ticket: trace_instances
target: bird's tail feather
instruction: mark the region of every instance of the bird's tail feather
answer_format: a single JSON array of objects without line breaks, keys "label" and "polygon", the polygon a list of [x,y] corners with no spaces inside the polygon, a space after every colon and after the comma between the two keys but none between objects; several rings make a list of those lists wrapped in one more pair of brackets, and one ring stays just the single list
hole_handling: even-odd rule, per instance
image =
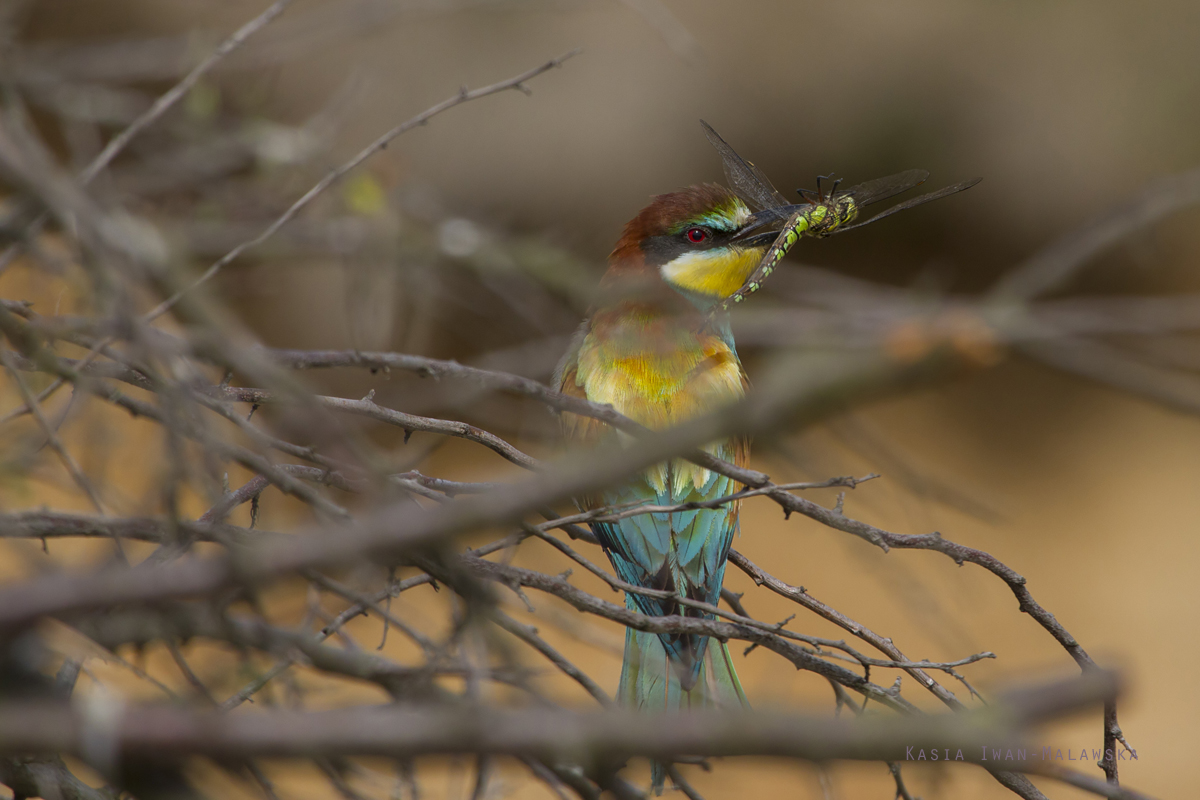
[{"label": "bird's tail feather", "polygon": [[[739,709],[749,706],[725,643],[710,641],[705,649],[699,677],[690,690],[683,689],[675,666],[670,663],[665,649],[658,635],[627,629],[624,662],[617,696],[622,705],[644,711],[672,711],[707,708]],[[655,793],[661,794],[665,778],[665,766],[658,762],[652,762],[652,780]]]}]

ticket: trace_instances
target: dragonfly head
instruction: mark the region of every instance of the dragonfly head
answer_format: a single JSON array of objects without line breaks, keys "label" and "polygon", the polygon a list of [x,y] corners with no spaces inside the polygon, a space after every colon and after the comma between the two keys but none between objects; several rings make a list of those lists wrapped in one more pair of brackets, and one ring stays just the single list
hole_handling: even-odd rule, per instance
[{"label": "dragonfly head", "polygon": [[610,257],[610,275],[637,268],[655,271],[667,285],[702,307],[711,306],[735,292],[754,270],[777,234],[770,230],[786,219],[775,214],[753,213],[737,195],[720,185],[706,184],[659,196],[626,225],[623,237]]},{"label": "dragonfly head", "polygon": [[810,227],[810,235],[823,238],[835,232],[842,226],[850,223],[858,216],[859,206],[852,196],[847,194],[835,195],[831,193],[819,206],[820,212],[819,216],[814,215],[813,223]]}]

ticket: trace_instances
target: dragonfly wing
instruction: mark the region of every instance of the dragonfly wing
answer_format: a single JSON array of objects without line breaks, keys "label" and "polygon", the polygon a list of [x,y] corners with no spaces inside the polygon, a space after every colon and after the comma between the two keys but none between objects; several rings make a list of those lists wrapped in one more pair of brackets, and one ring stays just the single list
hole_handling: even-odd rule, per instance
[{"label": "dragonfly wing", "polygon": [[898,212],[963,191],[979,183],[982,178],[975,178],[938,190],[921,195],[892,207],[861,222],[841,227],[835,230],[834,233],[839,233],[861,227]]},{"label": "dragonfly wing", "polygon": [[869,181],[855,186],[845,191],[860,206],[868,205],[891,197],[913,188],[922,183],[930,176],[928,170],[914,169],[893,175]]},{"label": "dragonfly wing", "polygon": [[737,194],[752,205],[760,209],[768,209],[789,204],[757,167],[744,159],[705,122],[700,120],[707,137],[722,157],[726,176]]}]

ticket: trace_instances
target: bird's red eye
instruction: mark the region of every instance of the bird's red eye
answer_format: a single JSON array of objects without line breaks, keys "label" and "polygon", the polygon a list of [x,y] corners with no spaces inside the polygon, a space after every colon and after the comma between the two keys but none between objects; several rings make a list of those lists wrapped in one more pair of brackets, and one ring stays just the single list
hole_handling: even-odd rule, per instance
[{"label": "bird's red eye", "polygon": [[690,242],[695,243],[700,243],[704,241],[708,238],[708,232],[702,228],[694,227],[687,231],[687,237]]}]

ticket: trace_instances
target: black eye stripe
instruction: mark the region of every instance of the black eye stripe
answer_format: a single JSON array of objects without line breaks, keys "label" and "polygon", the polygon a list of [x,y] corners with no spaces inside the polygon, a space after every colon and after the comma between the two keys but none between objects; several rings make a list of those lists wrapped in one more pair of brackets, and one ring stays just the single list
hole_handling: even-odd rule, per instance
[{"label": "black eye stripe", "polygon": [[[648,266],[658,267],[685,253],[703,251],[719,248],[727,244],[734,234],[705,226],[691,225],[675,233],[649,237],[642,241],[641,248]],[[688,239],[688,231],[700,227],[709,234],[702,242],[694,243]]]}]

